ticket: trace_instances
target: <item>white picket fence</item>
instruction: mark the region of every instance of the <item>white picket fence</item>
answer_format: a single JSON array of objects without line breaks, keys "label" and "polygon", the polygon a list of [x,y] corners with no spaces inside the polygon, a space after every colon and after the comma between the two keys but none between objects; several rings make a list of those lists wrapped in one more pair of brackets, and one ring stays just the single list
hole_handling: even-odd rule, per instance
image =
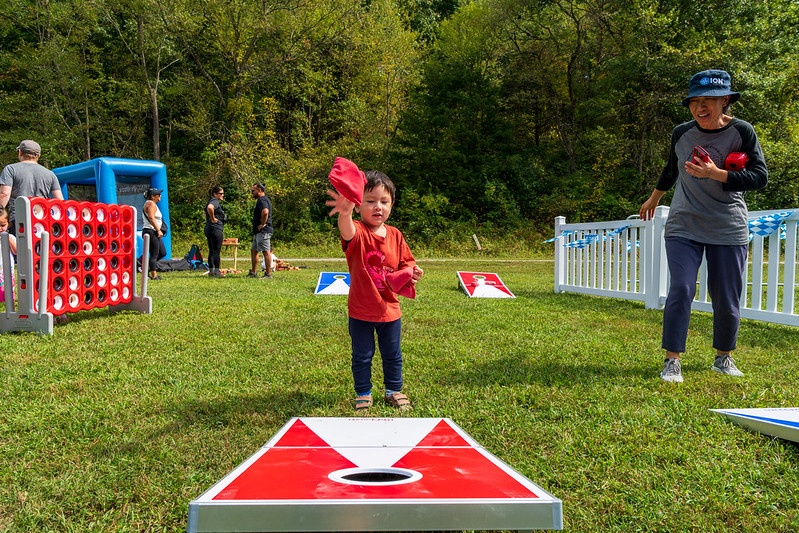
[{"label": "white picket fence", "polygon": [[[668,271],[665,252],[664,229],[670,208],[661,206],[656,209],[654,218],[648,222],[639,219],[567,224],[565,217],[555,217],[555,292],[570,292],[626,299],[644,302],[646,308],[663,309],[668,289]],[[741,299],[741,316],[745,318],[788,325],[799,326],[799,316],[796,312],[797,248],[797,225],[799,214],[798,208],[785,221],[785,239],[781,239],[779,230],[766,237],[754,236],[750,242],[749,267],[744,273],[745,290]],[[703,260],[699,273],[697,294],[691,308],[702,311],[712,311],[707,288],[706,264]],[[749,212],[750,219],[784,212],[789,210]]]}]

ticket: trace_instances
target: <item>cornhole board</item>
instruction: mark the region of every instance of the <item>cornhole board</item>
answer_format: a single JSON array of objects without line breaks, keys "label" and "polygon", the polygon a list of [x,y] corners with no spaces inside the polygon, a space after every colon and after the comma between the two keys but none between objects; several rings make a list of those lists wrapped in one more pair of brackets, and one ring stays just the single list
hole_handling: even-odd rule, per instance
[{"label": "cornhole board", "polygon": [[799,443],[799,407],[792,408],[756,408],[728,410],[724,409],[710,409],[712,411],[725,416],[731,421],[748,429],[772,436]]},{"label": "cornhole board", "polygon": [[336,295],[346,295],[349,293],[350,281],[350,277],[349,273],[321,272],[319,276],[316,288],[313,294]]},{"label": "cornhole board", "polygon": [[496,273],[464,272],[458,270],[457,275],[460,287],[464,290],[469,297],[478,298],[515,298],[515,296],[506,286]]},{"label": "cornhole board", "polygon": [[450,419],[444,418],[293,418],[257,452],[189,505],[188,532],[233,531],[406,531],[562,529],[562,505],[560,501],[484,449]]}]

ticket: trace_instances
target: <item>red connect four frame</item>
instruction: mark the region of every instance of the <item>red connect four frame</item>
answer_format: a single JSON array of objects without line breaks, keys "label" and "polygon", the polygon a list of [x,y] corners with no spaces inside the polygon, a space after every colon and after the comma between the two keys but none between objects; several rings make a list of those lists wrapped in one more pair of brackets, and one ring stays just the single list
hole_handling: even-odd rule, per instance
[{"label": "red connect four frame", "polygon": [[[18,198],[15,205],[17,226],[18,272],[18,311],[0,315],[0,331],[37,331],[52,334],[52,316],[102,307],[111,307],[115,310],[130,309],[150,314],[152,301],[149,297],[136,295],[135,278],[135,229],[136,211],[132,206],[34,198]],[[142,276],[142,292],[146,293],[146,282]]]},{"label": "red connect four frame", "polygon": [[56,315],[120,303],[129,303],[132,299],[133,276],[131,272],[133,239],[133,208],[129,206],[115,206],[85,202],[58,201],[35,198],[31,202],[33,242],[34,276],[34,310],[38,299],[38,286],[41,269],[41,231],[48,231],[50,235],[49,275],[50,281],[46,310]]}]

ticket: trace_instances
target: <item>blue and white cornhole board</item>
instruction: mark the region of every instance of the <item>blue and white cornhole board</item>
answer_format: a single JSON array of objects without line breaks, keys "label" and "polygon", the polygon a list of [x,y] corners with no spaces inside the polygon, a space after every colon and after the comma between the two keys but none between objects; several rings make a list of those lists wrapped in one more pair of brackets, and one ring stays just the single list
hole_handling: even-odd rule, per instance
[{"label": "blue and white cornhole board", "polygon": [[346,295],[349,293],[350,281],[350,277],[349,273],[321,272],[318,281],[314,294],[337,295]]},{"label": "blue and white cornhole board", "polygon": [[749,429],[768,435],[799,443],[799,407],[793,408],[756,408],[728,410],[724,409],[711,409],[711,411],[724,415],[733,422]]},{"label": "blue and white cornhole board", "polygon": [[515,298],[515,296],[506,286],[496,273],[492,273],[470,272],[458,271],[457,273],[459,284],[469,297],[478,298]]},{"label": "blue and white cornhole board", "polygon": [[562,503],[483,448],[448,418],[358,418],[293,418],[257,452],[189,505],[188,532],[235,531],[404,531],[562,529]]}]

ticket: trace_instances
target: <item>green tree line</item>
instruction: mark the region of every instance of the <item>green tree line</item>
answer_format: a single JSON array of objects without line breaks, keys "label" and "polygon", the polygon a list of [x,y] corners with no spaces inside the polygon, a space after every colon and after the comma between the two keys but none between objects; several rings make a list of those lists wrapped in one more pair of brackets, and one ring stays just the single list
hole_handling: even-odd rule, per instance
[{"label": "green tree line", "polygon": [[770,186],[747,197],[751,209],[794,208],[799,198],[799,3],[792,0],[363,0],[6,0],[0,3],[0,145],[3,165],[14,160],[19,139],[34,138],[44,146],[43,163],[52,168],[103,156],[161,160],[167,165],[173,227],[200,232],[208,188],[218,183],[225,188],[233,229],[247,230],[250,184],[263,181],[274,202],[277,240],[327,239],[332,227],[324,204],[327,174],[336,155],[352,159],[363,169],[380,168],[393,178],[401,192],[392,218],[412,240],[433,243],[456,229],[479,227],[506,232],[528,227],[547,233],[555,216],[564,215],[569,221],[623,218],[635,212],[654,186],[667,154],[671,128],[691,118],[679,105],[691,74],[710,67],[728,70],[743,97],[731,111],[756,126],[770,169]]}]

